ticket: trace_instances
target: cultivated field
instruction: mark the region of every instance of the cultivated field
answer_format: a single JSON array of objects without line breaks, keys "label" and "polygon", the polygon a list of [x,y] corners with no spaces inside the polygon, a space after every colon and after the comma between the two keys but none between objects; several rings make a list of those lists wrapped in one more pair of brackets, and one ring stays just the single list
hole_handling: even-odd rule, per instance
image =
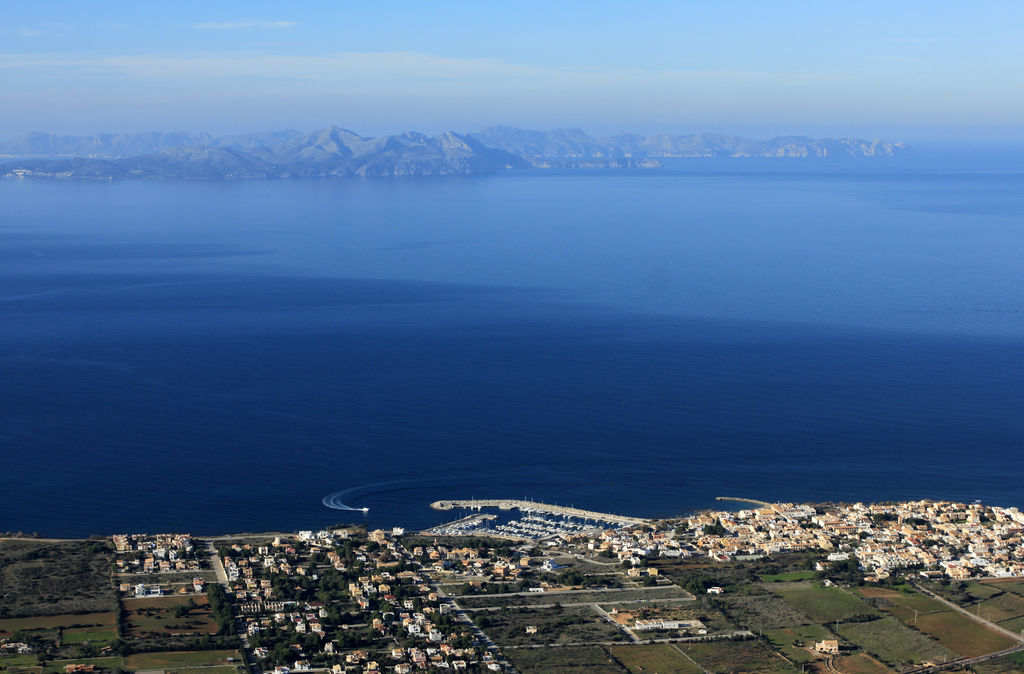
[{"label": "cultivated field", "polygon": [[706,670],[715,674],[764,674],[774,672],[793,672],[795,668],[758,641],[723,641],[707,643],[682,644],[678,646],[699,665]]},{"label": "cultivated field", "polygon": [[937,661],[952,660],[958,657],[956,653],[924,635],[908,628],[892,617],[885,617],[874,621],[857,623],[839,624],[838,631],[841,636],[892,667],[899,667],[928,660]]},{"label": "cultivated field", "polygon": [[[551,608],[537,609],[506,609],[494,612],[474,613],[474,621],[496,642],[503,645],[556,644],[589,642],[622,641],[628,639],[623,632],[606,621],[589,607],[573,607],[560,609]],[[537,626],[537,634],[526,634],[526,626]]]},{"label": "cultivated field", "polygon": [[564,672],[568,674],[622,674],[626,671],[621,667],[599,646],[575,646],[573,647],[547,648],[524,648],[507,650],[506,655],[519,671],[526,673]]},{"label": "cultivated field", "polygon": [[655,599],[676,598],[689,598],[693,596],[672,584],[649,589],[616,589],[593,591],[584,590],[519,594],[512,596],[498,596],[476,595],[455,597],[460,606],[468,608],[496,607],[545,604],[601,603],[602,604]]},{"label": "cultivated field", "polygon": [[632,674],[649,673],[666,674],[670,673],[685,674],[699,674],[703,671],[673,646],[668,644],[610,646],[605,649],[622,665]]},{"label": "cultivated field", "polygon": [[988,629],[957,612],[950,610],[945,612],[919,616],[916,626],[919,630],[930,635],[948,648],[966,657],[972,657],[1008,648],[1016,643],[1007,637]]}]

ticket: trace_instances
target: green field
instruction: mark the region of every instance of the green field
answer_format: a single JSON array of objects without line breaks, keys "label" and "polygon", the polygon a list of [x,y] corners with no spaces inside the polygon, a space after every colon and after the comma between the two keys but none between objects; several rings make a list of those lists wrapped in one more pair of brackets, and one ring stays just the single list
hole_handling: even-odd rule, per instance
[{"label": "green field", "polygon": [[0,632],[12,633],[19,630],[52,629],[59,627],[69,628],[73,625],[88,626],[114,626],[116,615],[112,611],[103,613],[67,614],[21,618],[10,618],[0,619]]},{"label": "green field", "polygon": [[86,642],[90,642],[95,644],[112,642],[117,639],[115,630],[107,628],[84,628],[82,629],[63,629],[61,642],[66,645]]},{"label": "green field", "polygon": [[616,664],[614,660],[599,646],[574,646],[555,648],[532,648],[510,649],[504,653],[520,672],[527,673],[564,672],[571,674],[623,674],[626,670]]},{"label": "green field", "polygon": [[722,641],[706,643],[690,643],[680,644],[680,648],[699,665],[714,674],[794,672],[794,668],[766,646],[756,641]]},{"label": "green field", "polygon": [[788,582],[806,580],[813,580],[816,576],[816,572],[807,570],[809,571],[797,571],[785,573],[764,575],[759,578],[763,582]]},{"label": "green field", "polygon": [[633,674],[645,673],[662,674],[674,673],[681,674],[701,674],[702,670],[691,661],[678,650],[669,644],[650,644],[648,645],[636,645],[614,646],[607,647],[607,651]]},{"label": "green field", "polygon": [[887,617],[868,622],[840,624],[838,631],[843,638],[855,644],[866,652],[878,658],[891,666],[898,666],[911,663],[920,663],[927,660],[939,661],[955,659],[957,654],[926,636],[908,628],[892,617]]},{"label": "green field", "polygon": [[805,625],[794,627],[773,629],[764,631],[763,636],[767,638],[773,647],[792,660],[801,663],[809,662],[815,659],[815,655],[807,648],[792,645],[797,641],[805,643],[808,647],[813,648],[814,642],[836,638],[821,625]]},{"label": "green field", "polygon": [[64,674],[64,669],[67,664],[92,664],[99,668],[107,670],[111,670],[124,667],[124,663],[122,657],[101,657],[99,658],[85,658],[58,660],[48,661],[43,670],[43,674]]},{"label": "green field", "polygon": [[160,652],[136,654],[124,658],[124,667],[131,670],[148,669],[173,669],[228,664],[227,658],[233,658],[240,662],[240,656],[238,652],[233,650],[212,650],[208,651]]},{"label": "green field", "polygon": [[859,616],[877,615],[877,611],[872,607],[851,593],[839,588],[823,586],[817,583],[801,582],[797,583],[784,583],[772,585],[771,591],[783,597],[786,602],[806,614],[816,622],[830,622],[847,620]]}]

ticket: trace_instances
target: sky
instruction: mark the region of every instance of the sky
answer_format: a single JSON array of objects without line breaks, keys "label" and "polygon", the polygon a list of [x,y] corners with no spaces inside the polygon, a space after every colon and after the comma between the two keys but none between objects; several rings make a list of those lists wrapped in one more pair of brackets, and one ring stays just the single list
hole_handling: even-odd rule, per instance
[{"label": "sky", "polygon": [[29,3],[0,0],[0,139],[34,130],[78,134],[112,131],[183,130],[229,133],[288,128],[306,131],[334,124],[368,135],[405,131],[470,131],[492,123],[535,128],[580,127],[594,134],[717,131],[765,137],[790,133],[896,139],[1024,140],[1024,2],[827,1],[581,1],[451,2],[443,0],[354,2],[349,0],[293,3],[228,0],[193,2],[46,1]]}]

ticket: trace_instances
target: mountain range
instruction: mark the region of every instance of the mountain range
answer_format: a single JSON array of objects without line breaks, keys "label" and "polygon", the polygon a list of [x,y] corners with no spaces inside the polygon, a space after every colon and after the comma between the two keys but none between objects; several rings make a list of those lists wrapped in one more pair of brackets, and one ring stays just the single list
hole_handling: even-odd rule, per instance
[{"label": "mountain range", "polygon": [[536,131],[497,126],[466,134],[447,132],[434,136],[413,132],[368,138],[334,126],[308,133],[285,131],[219,136],[203,133],[167,132],[65,136],[34,132],[0,144],[0,175],[106,179],[136,177],[203,178],[263,178],[487,174],[508,169],[535,168],[633,168],[662,166],[662,159],[681,157],[780,157],[795,158],[888,157],[908,152],[908,145],[877,140],[780,137],[758,142],[738,136],[705,133],[675,136],[665,133],[648,136],[624,134],[597,139],[578,129]]}]

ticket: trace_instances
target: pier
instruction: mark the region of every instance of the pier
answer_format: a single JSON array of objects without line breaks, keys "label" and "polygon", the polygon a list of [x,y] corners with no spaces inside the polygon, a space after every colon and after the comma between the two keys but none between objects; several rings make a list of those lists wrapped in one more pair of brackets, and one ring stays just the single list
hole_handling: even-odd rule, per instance
[{"label": "pier", "polygon": [[583,520],[600,521],[623,526],[638,525],[648,523],[645,519],[591,511],[570,507],[559,506],[524,500],[504,499],[465,499],[463,500],[443,500],[434,502],[430,505],[434,510],[472,509],[479,510],[483,508],[497,508],[503,510],[517,509],[524,512],[543,513],[575,518]]},{"label": "pier", "polygon": [[773,505],[769,502],[755,499],[739,497],[734,497],[718,496],[714,498],[717,501],[727,501],[747,503],[760,506],[768,506]]}]

